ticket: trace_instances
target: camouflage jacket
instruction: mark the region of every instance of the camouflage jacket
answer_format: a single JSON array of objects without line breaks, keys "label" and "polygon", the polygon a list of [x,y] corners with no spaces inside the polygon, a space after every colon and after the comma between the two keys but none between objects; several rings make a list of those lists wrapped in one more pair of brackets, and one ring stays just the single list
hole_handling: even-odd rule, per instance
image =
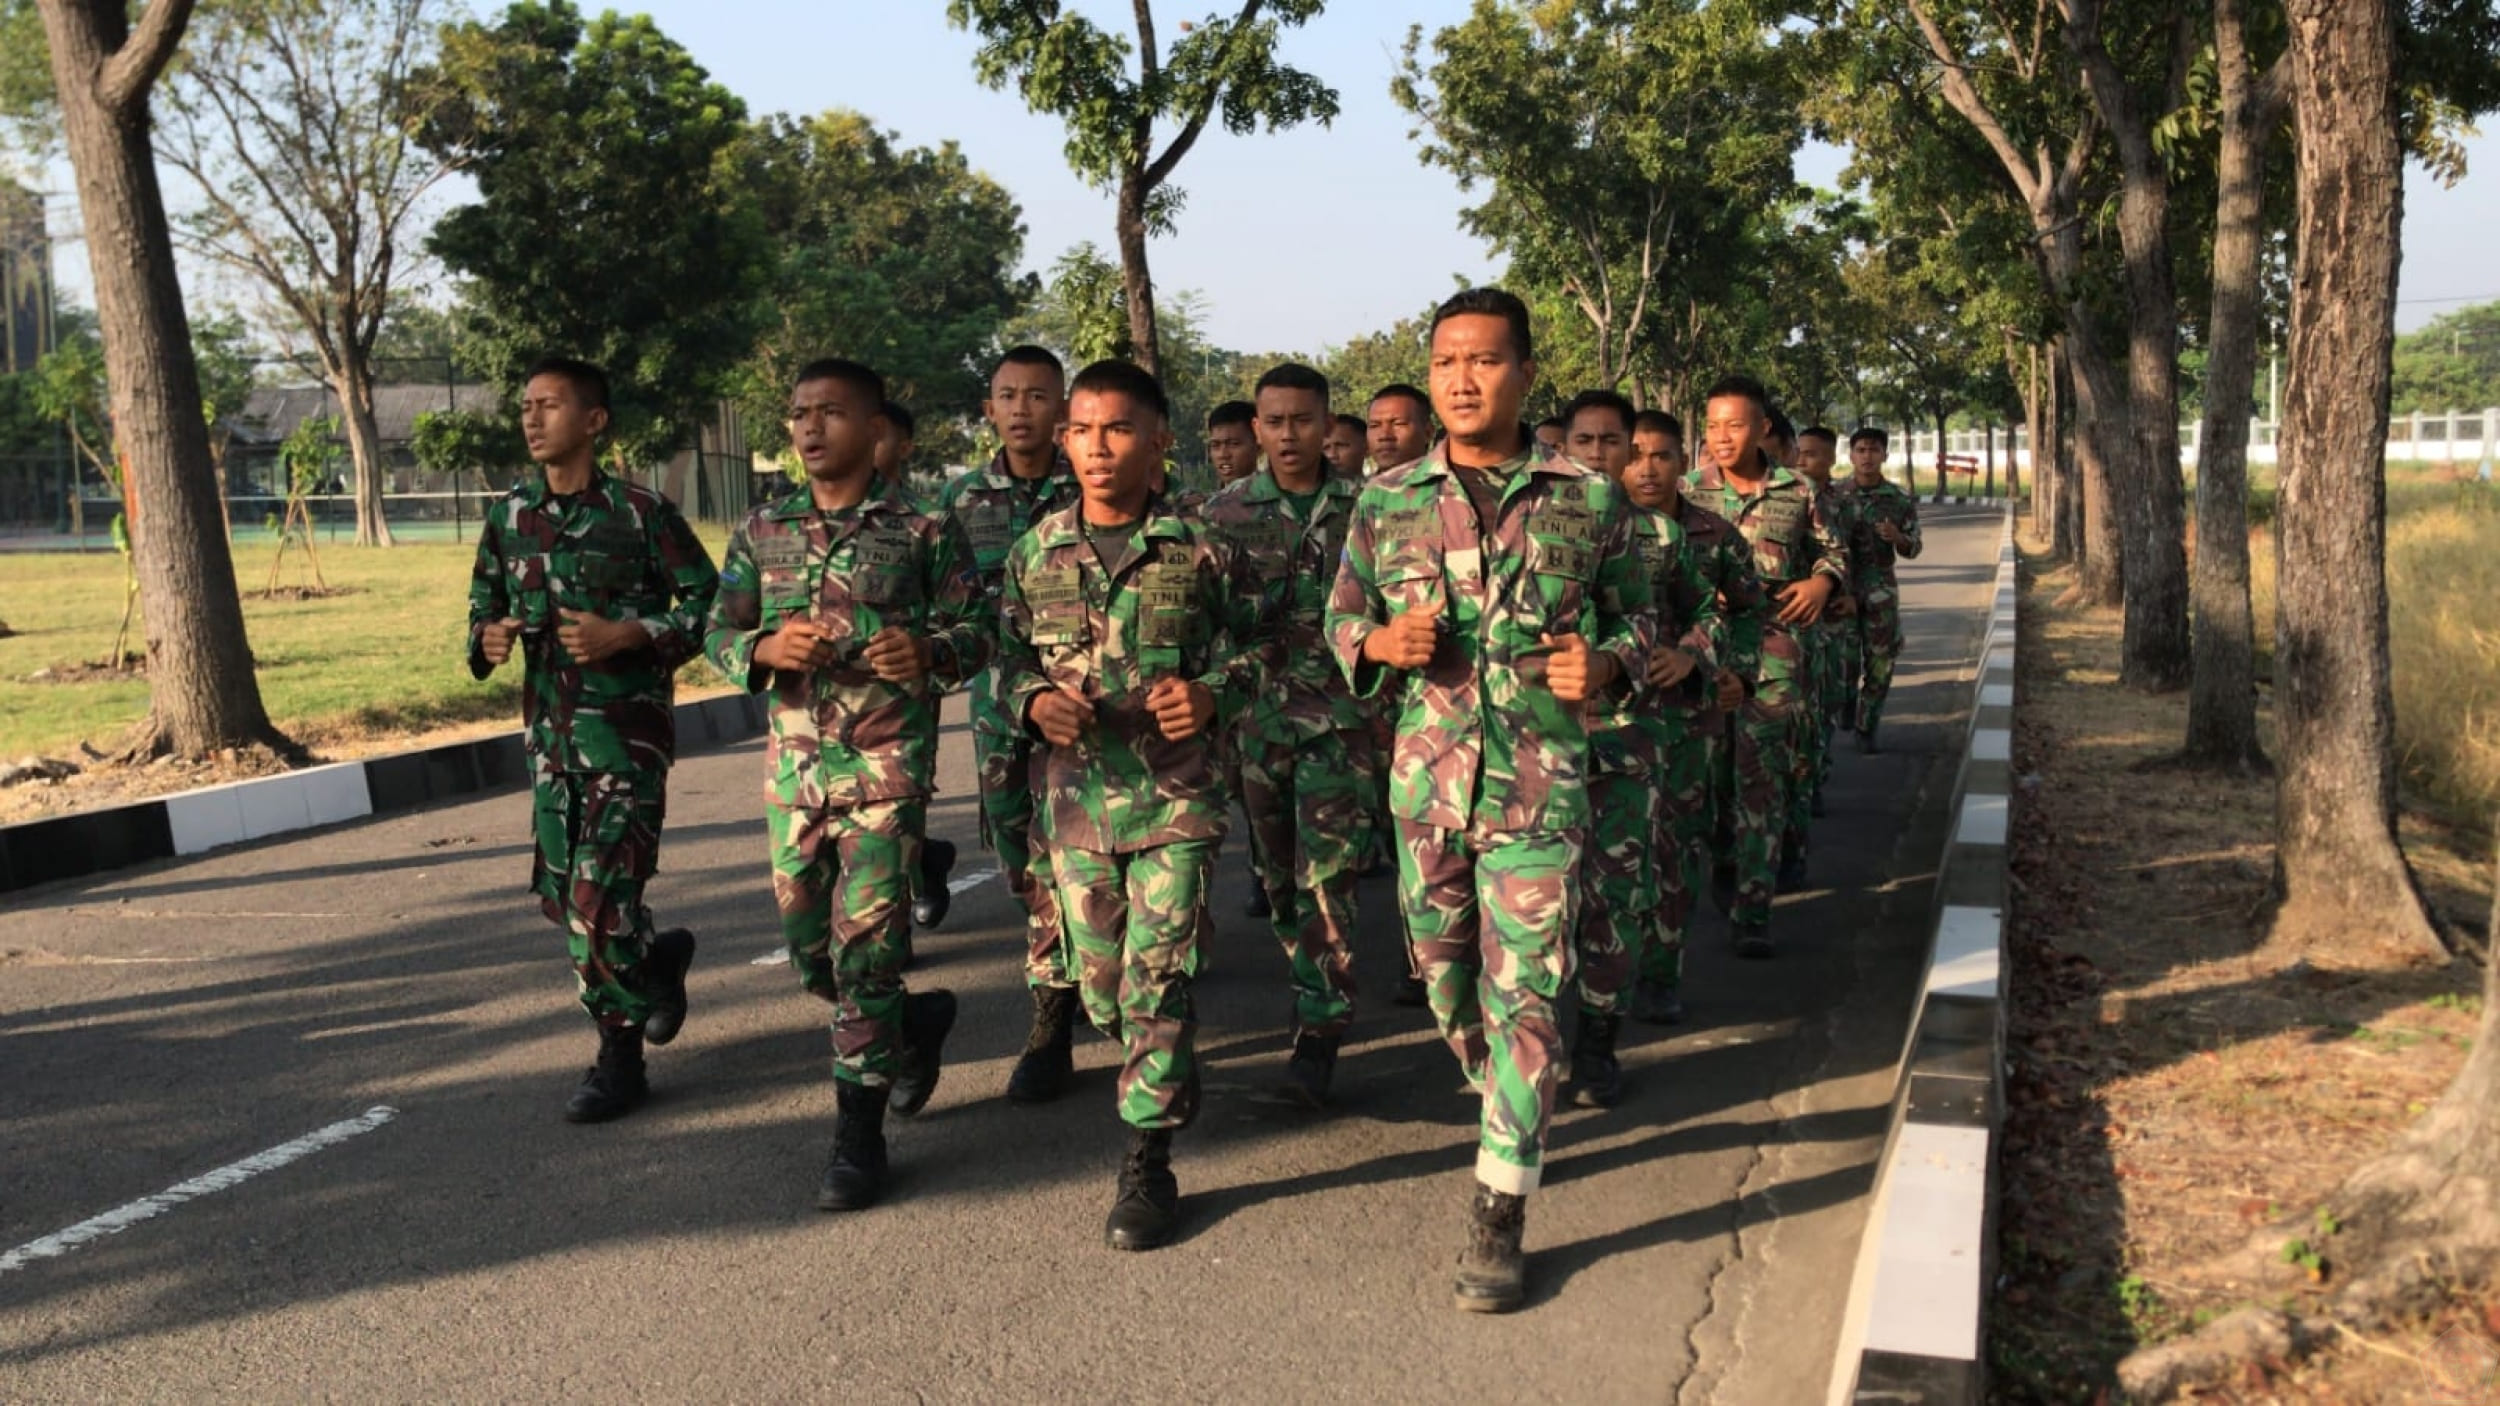
[{"label": "camouflage jacket", "polygon": [[1769,602],[1754,566],[1752,554],[1741,533],[1724,518],[1679,494],[1673,516],[1684,532],[1685,541],[1702,578],[1715,595],[1722,623],[1723,649],[1715,662],[1722,671],[1732,670],[1751,687],[1760,673],[1762,632]]},{"label": "camouflage jacket", "polygon": [[[515,653],[522,666],[525,744],[536,770],[543,772],[616,772],[665,770],[674,756],[673,680],[676,669],[699,652],[702,624],[719,582],[712,560],[676,507],[658,492],[596,471],[588,488],[567,498],[550,494],[541,475],[521,484],[486,510],[469,595],[468,663],[474,678],[490,673],[482,652],[482,630],[491,621],[516,617],[523,625]],[[652,643],[591,665],[576,664],[557,639],[563,609],[583,610],[610,619],[640,621]]]},{"label": "camouflage jacket", "polygon": [[[1396,816],[1438,829],[1519,833],[1580,827],[1588,821],[1586,708],[1559,700],[1544,685],[1542,635],[1575,632],[1618,663],[1610,693],[1629,694],[1641,678],[1657,633],[1652,592],[1621,491],[1609,481],[1535,447],[1492,472],[1501,494],[1494,522],[1482,525],[1466,488],[1437,449],[1425,459],[1370,480],[1362,490],[1330,601],[1326,628],[1339,665],[1360,698],[1389,693],[1399,709],[1390,772],[1390,808]],[[1437,603],[1441,638],[1432,660],[1419,671],[1392,671],[1362,658],[1362,642],[1394,614]]]},{"label": "camouflage jacket", "polygon": [[[1899,486],[1885,480],[1871,488],[1859,486],[1853,479],[1837,489],[1835,495],[1848,509],[1855,588],[1861,595],[1878,589],[1897,593],[1896,558],[1915,559],[1924,548],[1914,498]],[[1880,535],[1876,524],[1889,521],[1905,536],[1906,546],[1896,549]]]},{"label": "camouflage jacket", "polygon": [[[1019,539],[1009,556],[1004,578],[998,670],[1000,702],[1021,727],[1036,694],[1057,688],[1086,698],[1095,708],[1093,725],[1075,745],[1045,747],[1045,794],[1035,798],[1044,833],[1052,843],[1105,853],[1127,853],[1180,841],[1217,838],[1225,832],[1227,800],[1211,734],[1230,725],[1241,709],[1247,669],[1237,652],[1254,621],[1230,551],[1200,526],[1181,518],[1157,495],[1137,525],[1089,537],[1077,505],[1050,513]],[[1183,741],[1166,740],[1144,703],[1152,684],[1165,676],[1194,680],[1211,690],[1218,710],[1209,728]]]},{"label": "camouflage jacket", "polygon": [[[932,787],[939,696],[985,666],[993,652],[992,618],[961,529],[951,520],[916,511],[899,495],[880,484],[854,509],[820,512],[804,489],[752,513],[732,535],[704,639],[705,653],[719,669],[755,692],[771,692],[768,791],[777,803],[813,809],[930,794]],[[763,636],[800,617],[831,630],[841,657],[829,667],[803,673],[758,666],[753,655]],[[884,683],[856,657],[869,638],[892,625],[930,642],[931,668],[919,687]]]},{"label": "camouflage jacket", "polygon": [[[1773,466],[1760,491],[1749,495],[1730,482],[1714,464],[1686,476],[1683,492],[1736,527],[1750,544],[1757,576],[1766,595],[1775,598],[1784,587],[1818,574],[1829,576],[1840,593],[1850,589],[1845,545],[1833,529],[1829,512],[1809,481],[1782,467]],[[1771,621],[1766,611],[1766,629],[1783,629]]]},{"label": "camouflage jacket", "polygon": [[1327,643],[1326,611],[1360,489],[1356,483],[1331,475],[1322,480],[1308,520],[1302,519],[1270,470],[1265,469],[1217,494],[1206,506],[1203,520],[1235,553],[1243,578],[1257,593],[1256,628],[1244,642],[1256,651],[1250,726],[1262,736],[1277,739],[1320,736],[1338,730],[1363,728],[1369,712],[1353,695]]},{"label": "camouflage jacket", "polygon": [[[989,609],[994,613],[1009,553],[1019,538],[1044,516],[1077,502],[1079,494],[1072,467],[1064,453],[1056,452],[1052,471],[1041,479],[1020,479],[1011,472],[1002,450],[987,467],[961,475],[948,482],[941,497],[944,511],[960,525],[970,544]],[[970,714],[975,731],[996,737],[1022,736],[1022,722],[1001,704],[995,670],[982,672],[970,680]]]},{"label": "camouflage jacket", "polygon": [[1629,694],[1589,705],[1592,773],[1648,770],[1662,758],[1661,747],[1673,738],[1664,710],[1691,717],[1707,710],[1720,659],[1730,653],[1726,614],[1681,523],[1673,515],[1627,504],[1635,545],[1653,597],[1658,647],[1684,650],[1696,659],[1696,668],[1682,681],[1664,692],[1644,685]]}]

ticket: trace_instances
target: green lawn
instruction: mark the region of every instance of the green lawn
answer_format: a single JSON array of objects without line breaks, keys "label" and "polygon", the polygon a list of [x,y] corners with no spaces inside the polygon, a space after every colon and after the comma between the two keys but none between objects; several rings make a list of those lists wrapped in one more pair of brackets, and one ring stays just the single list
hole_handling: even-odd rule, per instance
[{"label": "green lawn", "polygon": [[[247,540],[235,548],[246,619],[264,701],[279,727],[318,748],[383,733],[413,733],[448,725],[518,717],[517,672],[507,669],[483,684],[470,679],[462,656],[467,584],[475,547],[445,542],[376,549],[327,546],[320,556],[328,584],[347,593],[316,600],[261,599],[255,592],[267,581],[273,547]],[[147,710],[147,684],[136,676],[77,682],[29,682],[28,675],[105,659],[123,598],[121,560],[110,553],[0,553],[0,617],[16,634],[0,641],[0,758],[68,754],[83,737],[101,748]],[[697,525],[717,560],[727,536],[724,527]],[[717,685],[718,676],[698,661],[680,679]],[[282,586],[306,580],[291,553]]]}]

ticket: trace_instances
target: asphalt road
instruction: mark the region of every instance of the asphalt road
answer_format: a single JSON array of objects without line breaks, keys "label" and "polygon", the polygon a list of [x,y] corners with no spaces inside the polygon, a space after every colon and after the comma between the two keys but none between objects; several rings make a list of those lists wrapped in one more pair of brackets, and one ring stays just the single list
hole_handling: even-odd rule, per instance
[{"label": "asphalt road", "polygon": [[[1026,1026],[1016,908],[995,878],[966,889],[942,931],[921,934],[913,984],[952,986],[964,1009],[930,1110],[890,1131],[898,1177],[885,1206],[838,1218],[811,1207],[833,1116],[823,1011],[776,962],[761,820],[759,742],[691,758],[677,768],[655,909],[702,935],[687,1033],[652,1059],[654,1101],[622,1123],[575,1128],[557,1116],[596,1043],[571,997],[559,939],[526,899],[526,802],[514,793],[11,896],[0,918],[0,1400],[388,1398],[1497,1400],[1807,1402],[1823,1393],[1926,930],[1928,893],[2001,520],[1992,510],[1929,509],[1927,555],[1904,570],[1908,642],[1880,756],[1840,756],[1807,890],[1781,899],[1777,962],[1737,963],[1706,905],[1689,976],[1690,1023],[1671,1031],[1626,1027],[1631,1096],[1616,1110],[1563,1112],[1528,1220],[1530,1304],[1505,1319],[1453,1312],[1448,1285],[1472,1180],[1475,1109],[1423,1012],[1368,1003],[1339,1066],[1335,1110],[1315,1116],[1269,1098],[1288,1046],[1285,969],[1263,926],[1240,915],[1248,884],[1238,842],[1221,860],[1211,974],[1199,988],[1210,1102],[1176,1152],[1186,1226],[1178,1244],[1145,1256],[1107,1250],[1100,1233],[1125,1135],[1111,1107],[1112,1046],[1081,1036],[1076,1092],[1043,1109],[1008,1106],[1002,1088]],[[980,873],[968,742],[955,711],[930,825],[964,849],[958,880]],[[1364,885],[1359,976],[1376,993],[1403,970],[1389,882]],[[127,1225],[101,1237],[60,1233],[123,1207]]]}]

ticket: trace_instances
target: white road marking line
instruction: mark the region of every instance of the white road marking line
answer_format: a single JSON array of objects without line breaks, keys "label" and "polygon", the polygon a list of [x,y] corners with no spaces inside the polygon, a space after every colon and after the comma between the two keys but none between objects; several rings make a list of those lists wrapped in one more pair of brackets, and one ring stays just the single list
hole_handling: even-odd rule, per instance
[{"label": "white road marking line", "polygon": [[0,1255],[0,1273],[10,1272],[37,1261],[60,1256],[88,1242],[120,1232],[186,1202],[234,1186],[264,1172],[276,1170],[320,1150],[380,1128],[396,1116],[397,1109],[377,1105],[359,1116],[341,1121],[109,1211]]},{"label": "white road marking line", "polygon": [[[1000,876],[1000,871],[994,867],[974,871],[950,880],[948,886],[950,895],[958,896],[982,884]],[[750,960],[750,966],[763,967],[786,965],[789,959],[786,949],[774,948]]]}]

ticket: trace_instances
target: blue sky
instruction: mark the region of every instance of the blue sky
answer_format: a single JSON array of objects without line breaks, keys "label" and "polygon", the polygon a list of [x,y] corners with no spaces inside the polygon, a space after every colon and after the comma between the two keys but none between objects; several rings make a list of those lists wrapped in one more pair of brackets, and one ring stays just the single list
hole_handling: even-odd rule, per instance
[{"label": "blue sky", "polygon": [[[1457,226],[1468,199],[1447,174],[1417,161],[1407,118],[1386,92],[1410,25],[1431,31],[1464,17],[1468,0],[1336,0],[1314,23],[1285,37],[1285,58],[1337,87],[1343,110],[1334,126],[1236,138],[1213,128],[1181,164],[1177,179],[1189,198],[1174,236],[1155,242],[1152,254],[1159,289],[1201,292],[1214,343],[1243,351],[1318,351],[1425,308],[1463,280],[1484,280],[1498,270],[1485,248]],[[1112,248],[1110,197],[1081,185],[1066,167],[1057,120],[1029,113],[1013,93],[985,90],[972,77],[973,38],[948,27],[940,0],[659,0],[641,7],[757,114],[853,107],[915,145],[957,140],[973,163],[1006,185],[1026,210],[1028,267],[1042,268],[1079,240]],[[2409,175],[2398,325],[2408,329],[2464,302],[2500,297],[2500,272],[2488,255],[2489,230],[2500,227],[2500,138],[2471,142],[2472,177],[2451,192],[2414,169]],[[1800,177],[1826,184],[1837,177],[1841,153],[1812,149],[1800,159]],[[63,248],[62,284],[83,300],[88,283],[82,246]],[[1163,0],[1157,11],[1166,28],[1207,0]],[[1123,22],[1127,7],[1088,0],[1086,10]],[[50,184],[67,190],[65,169]]]}]

